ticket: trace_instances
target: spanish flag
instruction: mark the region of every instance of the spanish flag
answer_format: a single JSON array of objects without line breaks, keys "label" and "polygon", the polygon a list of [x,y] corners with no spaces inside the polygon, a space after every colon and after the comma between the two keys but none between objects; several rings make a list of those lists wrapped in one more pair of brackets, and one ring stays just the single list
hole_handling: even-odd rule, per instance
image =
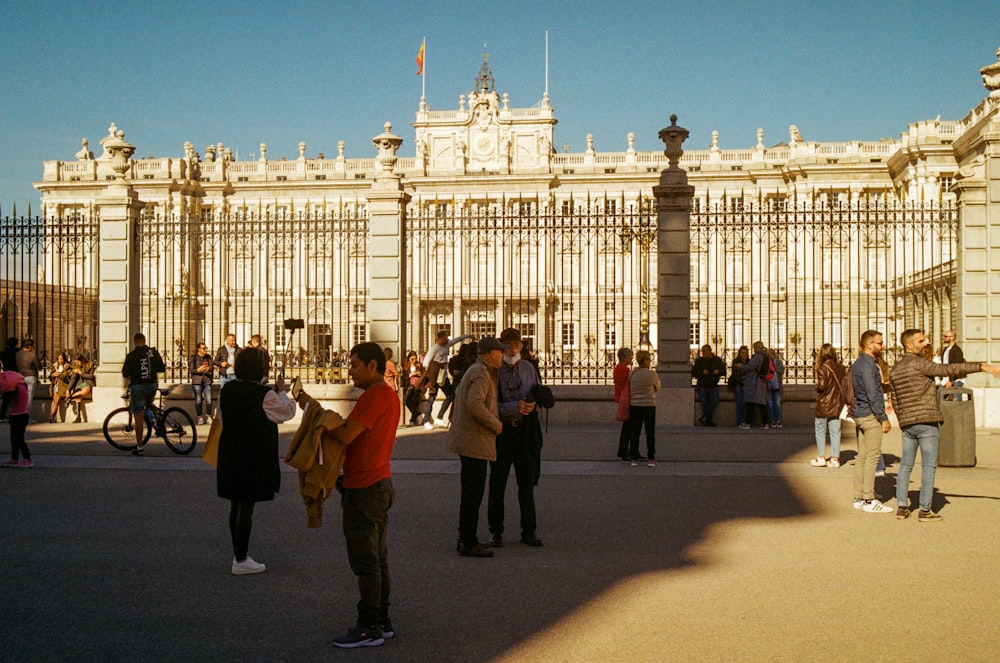
[{"label": "spanish flag", "polygon": [[416,58],[416,63],[418,66],[418,70],[415,75],[420,75],[423,73],[424,65],[425,39],[423,39],[418,54]]}]

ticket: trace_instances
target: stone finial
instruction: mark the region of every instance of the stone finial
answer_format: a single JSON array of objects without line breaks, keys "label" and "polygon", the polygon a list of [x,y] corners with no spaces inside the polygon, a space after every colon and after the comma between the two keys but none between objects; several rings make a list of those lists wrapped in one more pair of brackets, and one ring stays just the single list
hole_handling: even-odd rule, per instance
[{"label": "stone finial", "polygon": [[715,152],[719,152],[719,132],[716,130],[712,130],[712,137],[710,147],[711,151]]},{"label": "stone finial", "polygon": [[586,134],[586,142],[587,146],[586,153],[589,154],[593,154],[595,153],[594,149],[594,145],[593,134]]},{"label": "stone finial", "polygon": [[679,159],[683,153],[682,144],[689,136],[689,131],[677,125],[677,115],[670,115],[671,125],[659,131],[658,136],[664,143],[666,147],[663,154],[668,157],[669,165],[668,170],[680,170],[679,165]]},{"label": "stone finial", "polygon": [[266,143],[261,142],[259,146],[260,153],[259,162],[263,163],[267,162],[267,147]]},{"label": "stone finial", "polygon": [[627,149],[628,153],[634,153],[635,151],[634,146],[635,136],[634,132],[628,132],[627,135],[627,142],[628,146]]},{"label": "stone finial", "polygon": [[345,150],[345,141],[341,140],[337,142],[338,154],[338,159],[343,159]]},{"label": "stone finial", "polygon": [[124,181],[129,159],[134,153],[135,147],[124,140],[124,131],[118,130],[115,124],[112,122],[108,130],[110,134],[101,140],[101,144],[104,149],[105,154],[110,158],[112,168],[116,174],[116,178],[120,181]]},{"label": "stone finial", "polygon": [[764,149],[764,145],[763,141],[765,133],[763,128],[758,128],[756,133],[757,137],[757,146],[756,144],[757,149]]},{"label": "stone finial", "polygon": [[304,160],[305,158],[306,146],[306,142],[300,141],[298,145],[299,155],[299,160]]},{"label": "stone finial", "polygon": [[391,132],[392,124],[387,121],[384,125],[384,132],[373,138],[373,144],[378,152],[376,160],[382,167],[383,171],[392,176],[397,159],[396,152],[404,140]]},{"label": "stone finial", "polygon": [[980,71],[982,78],[984,87],[990,91],[989,97],[995,99],[1000,98],[1000,48],[997,52],[998,61],[984,67]]}]

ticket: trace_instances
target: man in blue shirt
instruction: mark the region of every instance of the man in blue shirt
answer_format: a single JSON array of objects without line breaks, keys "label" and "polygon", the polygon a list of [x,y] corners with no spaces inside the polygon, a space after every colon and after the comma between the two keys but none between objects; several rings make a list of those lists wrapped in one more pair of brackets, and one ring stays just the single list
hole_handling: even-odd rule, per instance
[{"label": "man in blue shirt", "polygon": [[893,513],[893,509],[875,498],[874,488],[876,468],[881,451],[882,436],[892,428],[885,408],[880,369],[875,357],[883,350],[883,335],[871,329],[863,333],[860,339],[861,354],[851,368],[851,375],[855,397],[855,420],[858,437],[858,453],[855,461],[854,484],[854,508],[870,513]]}]

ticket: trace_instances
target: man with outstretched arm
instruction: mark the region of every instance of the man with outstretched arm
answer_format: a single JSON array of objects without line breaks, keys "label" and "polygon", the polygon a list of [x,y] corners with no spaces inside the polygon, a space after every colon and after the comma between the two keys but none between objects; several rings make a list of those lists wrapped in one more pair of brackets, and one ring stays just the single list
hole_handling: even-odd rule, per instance
[{"label": "man with outstretched arm", "polygon": [[1000,367],[979,363],[936,363],[919,356],[928,342],[923,331],[918,329],[908,329],[901,334],[900,341],[906,353],[890,370],[891,394],[893,404],[902,432],[902,455],[897,480],[897,503],[896,518],[902,520],[909,517],[908,484],[919,446],[922,466],[919,500],[918,522],[939,522],[942,517],[931,509],[939,445],[939,427],[942,421],[935,377],[944,377],[950,380],[973,373],[983,371],[1000,378]]}]

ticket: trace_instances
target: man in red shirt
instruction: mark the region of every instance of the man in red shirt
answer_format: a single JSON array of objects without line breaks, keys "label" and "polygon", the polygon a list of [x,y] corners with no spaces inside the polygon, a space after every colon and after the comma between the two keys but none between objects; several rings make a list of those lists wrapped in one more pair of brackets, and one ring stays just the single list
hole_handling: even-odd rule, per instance
[{"label": "man in red shirt", "polygon": [[334,645],[340,647],[378,646],[394,635],[388,613],[390,586],[387,544],[388,511],[394,499],[390,463],[400,412],[400,404],[395,392],[384,382],[385,354],[377,343],[368,342],[354,346],[350,353],[350,373],[355,387],[364,390],[347,419],[345,425],[331,431],[332,435],[346,446],[342,480],[343,528],[350,567],[358,578],[360,593],[357,624],[335,640]]}]

